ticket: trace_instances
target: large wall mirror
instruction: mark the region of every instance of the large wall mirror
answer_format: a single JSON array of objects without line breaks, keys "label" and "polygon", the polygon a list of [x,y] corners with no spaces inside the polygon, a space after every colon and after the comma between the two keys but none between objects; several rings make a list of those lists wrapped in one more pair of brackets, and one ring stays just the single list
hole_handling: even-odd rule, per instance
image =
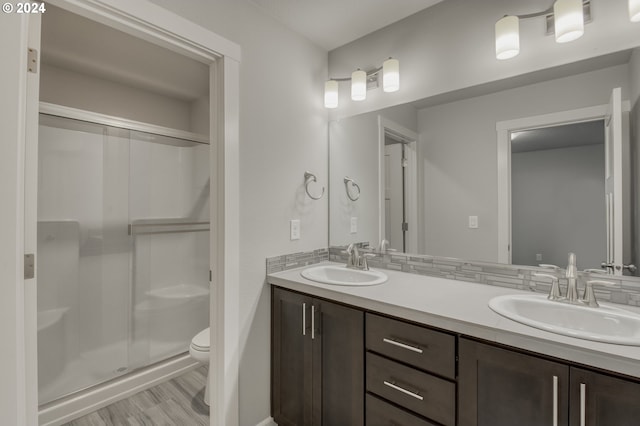
[{"label": "large wall mirror", "polygon": [[579,269],[602,268],[616,274],[639,275],[632,265],[640,265],[640,216],[638,206],[640,150],[640,102],[631,103],[640,77],[640,47],[503,82],[485,90],[441,96],[342,119],[330,122],[330,245],[337,246],[363,241],[374,247],[388,239],[391,250],[477,261],[530,265],[547,264],[566,265],[568,252],[576,252]]}]

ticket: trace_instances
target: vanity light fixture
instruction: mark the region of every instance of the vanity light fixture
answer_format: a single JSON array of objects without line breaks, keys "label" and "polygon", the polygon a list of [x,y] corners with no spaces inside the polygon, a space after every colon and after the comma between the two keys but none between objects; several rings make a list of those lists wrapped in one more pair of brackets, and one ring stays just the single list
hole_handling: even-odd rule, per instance
[{"label": "vanity light fixture", "polygon": [[629,15],[631,22],[640,22],[640,0],[629,0],[628,3]]},{"label": "vanity light fixture", "polygon": [[[551,7],[541,12],[519,15],[506,15],[495,23],[496,58],[500,60],[512,58],[518,55],[520,50],[519,24],[521,20],[544,16],[547,24],[547,34],[555,34],[556,43],[563,43],[575,40],[583,35],[585,22],[591,22],[590,0],[557,0]],[[640,0],[629,0],[630,10],[632,2],[640,4]]]},{"label": "vanity light fixture", "polygon": [[337,108],[338,104],[338,82],[335,80],[329,80],[325,82],[324,102],[325,108]]},{"label": "vanity light fixture", "polygon": [[332,78],[325,82],[324,102],[325,108],[337,108],[339,96],[339,82],[344,81],[351,81],[351,98],[355,101],[361,101],[366,99],[366,93],[368,88],[372,87],[378,87],[378,77],[382,71],[382,83],[384,92],[394,92],[399,90],[400,81],[399,74],[399,60],[390,58],[383,62],[382,66],[368,72],[358,69],[352,73],[351,78]]},{"label": "vanity light fixture", "polygon": [[361,101],[366,99],[367,83],[367,73],[359,69],[352,73],[351,82],[352,80],[351,91],[351,96],[352,100],[357,101]]}]

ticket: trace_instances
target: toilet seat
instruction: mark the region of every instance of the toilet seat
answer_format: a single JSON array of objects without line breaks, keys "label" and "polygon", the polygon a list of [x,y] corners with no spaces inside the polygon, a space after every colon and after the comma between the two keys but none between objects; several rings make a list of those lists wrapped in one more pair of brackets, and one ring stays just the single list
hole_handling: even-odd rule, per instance
[{"label": "toilet seat", "polygon": [[202,352],[208,352],[210,349],[210,329],[208,328],[201,331],[192,339],[191,346],[194,350]]}]

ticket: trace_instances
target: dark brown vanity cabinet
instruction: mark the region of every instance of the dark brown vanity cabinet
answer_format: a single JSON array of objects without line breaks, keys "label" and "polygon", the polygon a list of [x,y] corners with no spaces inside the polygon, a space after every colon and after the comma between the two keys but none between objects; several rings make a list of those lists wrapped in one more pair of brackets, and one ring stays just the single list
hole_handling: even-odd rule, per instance
[{"label": "dark brown vanity cabinet", "polygon": [[640,383],[622,379],[572,366],[567,363],[552,361],[533,355],[525,354],[461,338],[459,346],[459,426],[538,426],[542,425],[559,426],[640,426]]},{"label": "dark brown vanity cabinet", "polygon": [[635,426],[640,425],[640,383],[626,380],[575,367],[570,370],[571,389],[570,394],[570,426]]},{"label": "dark brown vanity cabinet", "polygon": [[460,338],[459,346],[459,426],[564,426],[568,426],[569,368],[564,364]]},{"label": "dark brown vanity cabinet", "polygon": [[[383,424],[388,425],[424,425],[439,424],[447,426],[456,426],[456,336],[406,322],[370,313],[366,313],[366,354],[367,426]],[[389,411],[397,413],[399,417],[390,422],[380,423],[380,407],[387,401],[401,408]]]},{"label": "dark brown vanity cabinet", "polygon": [[282,426],[364,426],[364,313],[359,310],[294,292],[274,287],[272,297],[272,411],[276,424]]}]

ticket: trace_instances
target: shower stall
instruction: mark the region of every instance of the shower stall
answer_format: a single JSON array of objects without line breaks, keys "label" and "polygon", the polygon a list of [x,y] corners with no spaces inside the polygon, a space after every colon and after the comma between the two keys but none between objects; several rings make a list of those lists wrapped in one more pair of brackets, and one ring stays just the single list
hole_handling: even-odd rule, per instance
[{"label": "shower stall", "polygon": [[39,130],[37,262],[38,276],[38,372],[39,404],[43,405],[142,368],[187,352],[192,336],[209,325],[209,146],[206,140],[186,132],[160,132],[155,127],[141,124],[130,126],[117,121],[69,118],[57,114],[41,113]]}]

